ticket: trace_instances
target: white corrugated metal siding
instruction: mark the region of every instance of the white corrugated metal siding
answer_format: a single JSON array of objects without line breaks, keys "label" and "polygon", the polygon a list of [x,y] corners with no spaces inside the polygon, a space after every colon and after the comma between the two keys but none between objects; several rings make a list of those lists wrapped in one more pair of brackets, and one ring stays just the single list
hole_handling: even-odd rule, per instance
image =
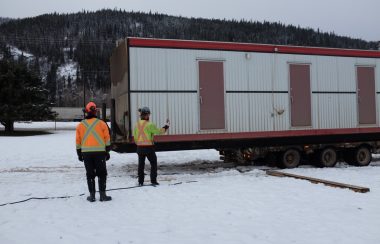
[{"label": "white corrugated metal siding", "polygon": [[312,83],[316,85],[313,87],[313,91],[326,92],[331,92],[338,91],[338,78],[337,65],[337,61],[335,57],[317,57],[316,67],[312,68],[316,70],[316,76]]},{"label": "white corrugated metal siding", "polygon": [[[377,65],[376,72],[377,91],[380,93],[379,79],[380,75],[380,61],[375,59],[279,54],[251,53],[226,51],[191,50],[144,48],[130,48],[130,60],[131,106],[132,124],[138,120],[137,108],[148,105],[152,111],[152,120],[159,126],[163,125],[166,119],[170,117],[172,124],[170,134],[189,134],[200,133],[199,126],[198,65],[198,60],[213,60],[224,61],[226,129],[222,132],[236,132],[298,129],[290,127],[289,77],[289,63],[310,64],[311,91],[312,119],[312,127],[305,128],[351,128],[357,126],[356,69],[356,65]],[[213,133],[218,131],[202,131],[202,133]]]},{"label": "white corrugated metal siding", "polygon": [[198,98],[197,94],[191,94],[185,93],[183,94],[168,94],[168,110],[169,112],[167,118],[170,118],[172,125],[169,134],[191,134],[198,130],[198,119],[197,121],[198,116],[195,116],[198,112],[197,106]]},{"label": "white corrugated metal siding", "polygon": [[245,53],[237,52],[224,52],[226,58],[226,62],[224,62],[225,80],[225,87],[226,91],[248,91],[248,84],[249,80],[248,76],[248,72],[249,67],[245,57]]},{"label": "white corrugated metal siding", "polygon": [[[227,111],[226,115],[228,119],[228,124],[227,122],[228,130],[228,131],[233,132],[250,131],[250,125],[251,121],[250,116],[250,110],[247,105],[247,104],[251,103],[249,98],[251,94],[230,93],[228,94],[227,95]],[[247,109],[244,108],[247,107]]]},{"label": "white corrugated metal siding", "polygon": [[315,120],[314,126],[321,129],[330,128],[339,128],[340,119],[339,117],[340,113],[339,106],[339,98],[340,94],[313,94],[313,104],[315,104],[313,108],[313,117]]},{"label": "white corrugated metal siding", "polygon": [[288,130],[290,127],[290,118],[289,101],[289,97],[288,93],[277,93],[279,94],[274,94],[274,98],[273,99],[274,103],[273,110],[274,126],[274,130],[279,131],[284,130]]},{"label": "white corrugated metal siding", "polygon": [[131,91],[136,90],[167,90],[167,85],[166,59],[167,61],[166,55],[167,51],[164,49],[156,49],[132,48],[130,55],[131,60],[130,69],[131,69],[130,78],[131,79],[130,86]]},{"label": "white corrugated metal siding", "polygon": [[346,92],[346,94],[339,94],[339,115],[340,120],[339,128],[353,128],[357,127],[358,122],[357,113],[356,77],[356,68],[355,66],[356,62],[356,58],[352,58],[336,57],[337,62],[338,84],[338,91],[342,92]]},{"label": "white corrugated metal siding", "polygon": [[339,110],[340,124],[339,128],[353,128],[357,127],[358,123],[357,106],[357,98],[356,93],[354,94],[343,94],[339,95]]},{"label": "white corrugated metal siding", "polygon": [[248,107],[248,108],[250,112],[250,131],[269,131],[274,130],[274,123],[272,115],[273,108],[272,101],[272,94],[250,94],[250,103]]},{"label": "white corrugated metal siding", "polygon": [[337,62],[336,57],[325,57],[321,56],[316,58],[316,63],[312,65],[312,69],[316,72],[316,75],[312,81],[313,86],[313,96],[312,94],[313,102],[313,111],[314,127],[322,129],[335,128],[339,128],[340,122],[340,118],[339,97],[343,94],[339,94],[339,87],[337,67]]},{"label": "white corrugated metal siding", "polygon": [[248,63],[248,76],[249,80],[248,85],[249,90],[254,91],[272,91],[272,70],[273,54],[267,54],[255,53],[251,55],[251,59],[247,61]]},{"label": "white corrugated metal siding", "polygon": [[[166,57],[166,69],[167,90],[197,90],[198,86],[195,81],[197,78],[197,68],[194,64],[194,59],[187,58],[191,51],[177,50],[174,49],[169,52],[167,52]],[[170,69],[175,68],[174,72]]]}]

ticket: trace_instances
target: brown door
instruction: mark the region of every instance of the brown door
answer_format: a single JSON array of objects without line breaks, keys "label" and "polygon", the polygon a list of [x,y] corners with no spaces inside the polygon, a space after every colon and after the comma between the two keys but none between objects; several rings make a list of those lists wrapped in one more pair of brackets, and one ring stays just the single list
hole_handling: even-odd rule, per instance
[{"label": "brown door", "polygon": [[289,64],[290,80],[290,86],[291,120],[291,126],[295,127],[298,126],[311,126],[311,101],[310,78],[310,65],[306,64]]},{"label": "brown door", "polygon": [[200,129],[203,130],[221,129],[225,129],[225,120],[224,97],[224,81],[223,62],[217,61],[199,61],[199,82],[200,116]]},{"label": "brown door", "polygon": [[357,67],[357,94],[358,100],[359,120],[359,124],[376,124],[376,108],[375,85],[375,76],[374,67]]}]

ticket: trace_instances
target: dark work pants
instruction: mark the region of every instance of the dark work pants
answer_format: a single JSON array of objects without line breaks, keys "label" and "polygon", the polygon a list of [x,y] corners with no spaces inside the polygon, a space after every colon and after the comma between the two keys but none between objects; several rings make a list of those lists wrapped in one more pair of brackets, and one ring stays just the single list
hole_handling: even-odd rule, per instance
[{"label": "dark work pants", "polygon": [[105,158],[106,156],[105,152],[91,152],[87,153],[83,153],[84,164],[86,169],[87,182],[88,182],[89,187],[89,191],[96,191],[90,186],[94,185],[96,175],[98,177],[99,187],[99,191],[105,191],[106,187],[106,181],[107,175],[106,162]]},{"label": "dark work pants", "polygon": [[157,157],[153,146],[147,146],[145,147],[137,147],[137,152],[139,161],[138,162],[138,179],[139,183],[143,183],[144,181],[144,176],[145,160],[147,157],[149,161],[151,166],[150,179],[152,183],[157,181]]}]

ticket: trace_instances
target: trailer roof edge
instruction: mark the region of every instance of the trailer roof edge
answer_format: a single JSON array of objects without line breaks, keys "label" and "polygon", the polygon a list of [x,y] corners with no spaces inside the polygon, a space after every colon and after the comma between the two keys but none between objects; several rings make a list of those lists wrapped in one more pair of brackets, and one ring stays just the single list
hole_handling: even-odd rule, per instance
[{"label": "trailer roof edge", "polygon": [[185,40],[173,39],[162,39],[146,38],[128,37],[130,47],[164,48],[179,49],[192,49],[211,50],[230,51],[255,52],[289,54],[315,55],[328,56],[356,57],[371,58],[380,58],[380,51],[374,50],[346,49],[334,48],[316,47],[298,46],[276,45],[268,44],[246,43],[223,42],[211,41]]}]

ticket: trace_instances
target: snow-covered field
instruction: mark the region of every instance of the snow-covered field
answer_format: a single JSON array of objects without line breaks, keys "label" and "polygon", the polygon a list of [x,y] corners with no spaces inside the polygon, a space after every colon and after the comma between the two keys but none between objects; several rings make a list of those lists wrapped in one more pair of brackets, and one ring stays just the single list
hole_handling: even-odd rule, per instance
[{"label": "snow-covered field", "polygon": [[[334,188],[289,178],[279,178],[268,176],[258,167],[241,174],[236,168],[199,171],[181,171],[180,165],[190,163],[196,164],[211,163],[220,164],[218,153],[213,150],[205,150],[158,153],[159,166],[174,167],[178,172],[168,174],[163,167],[159,171],[160,186],[110,191],[113,201],[89,203],[81,193],[87,193],[84,167],[77,159],[75,151],[75,123],[58,123],[56,131],[54,123],[34,123],[30,124],[16,124],[16,128],[27,129],[48,129],[52,134],[22,137],[0,137],[0,204],[18,201],[32,197],[45,197],[74,196],[66,199],[32,200],[17,204],[0,206],[0,243],[192,243],[342,243],[346,244],[355,243],[380,244],[380,162],[374,162],[368,167],[359,168],[340,163],[337,168],[321,169],[307,166],[285,171],[299,174],[368,187],[372,190],[363,194],[344,189]],[[136,186],[136,163],[138,157],[134,154],[117,154],[112,152],[108,167],[109,178],[108,189]]]}]

